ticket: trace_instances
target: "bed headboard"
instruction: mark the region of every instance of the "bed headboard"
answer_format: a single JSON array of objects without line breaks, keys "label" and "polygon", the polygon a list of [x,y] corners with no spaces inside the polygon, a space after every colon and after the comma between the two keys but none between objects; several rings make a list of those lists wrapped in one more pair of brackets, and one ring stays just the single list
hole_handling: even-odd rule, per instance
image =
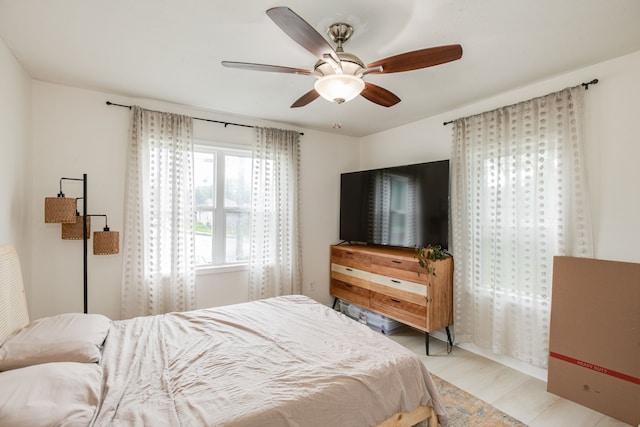
[{"label": "bed headboard", "polygon": [[18,256],[14,248],[10,246],[0,246],[0,344],[8,336],[16,330],[29,323],[29,319],[23,282]]}]

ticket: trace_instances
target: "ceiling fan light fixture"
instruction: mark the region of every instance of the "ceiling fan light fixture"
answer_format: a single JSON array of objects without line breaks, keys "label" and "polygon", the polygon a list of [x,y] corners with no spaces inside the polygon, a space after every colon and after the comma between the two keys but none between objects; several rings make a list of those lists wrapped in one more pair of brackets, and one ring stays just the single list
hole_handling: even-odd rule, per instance
[{"label": "ceiling fan light fixture", "polygon": [[359,77],[347,74],[335,74],[323,76],[314,83],[314,89],[324,98],[331,102],[335,102],[340,104],[352,100],[361,93],[365,86],[364,81]]}]

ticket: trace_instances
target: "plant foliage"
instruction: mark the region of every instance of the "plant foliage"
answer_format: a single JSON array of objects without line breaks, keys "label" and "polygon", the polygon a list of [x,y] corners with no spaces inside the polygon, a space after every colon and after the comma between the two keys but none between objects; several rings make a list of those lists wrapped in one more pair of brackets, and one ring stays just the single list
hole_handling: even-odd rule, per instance
[{"label": "plant foliage", "polygon": [[426,269],[429,274],[435,275],[435,268],[431,265],[432,261],[441,260],[446,258],[450,256],[440,245],[428,245],[424,247],[420,246],[415,246],[415,256],[418,260],[419,264],[422,268]]}]

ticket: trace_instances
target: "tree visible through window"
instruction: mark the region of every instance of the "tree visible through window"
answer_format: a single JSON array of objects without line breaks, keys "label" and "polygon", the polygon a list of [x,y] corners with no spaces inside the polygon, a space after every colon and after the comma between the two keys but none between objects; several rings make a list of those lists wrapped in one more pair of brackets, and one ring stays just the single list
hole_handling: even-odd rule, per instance
[{"label": "tree visible through window", "polygon": [[195,245],[196,265],[201,266],[212,265],[216,266],[243,263],[248,262],[249,256],[250,231],[251,175],[252,160],[250,150],[245,150],[199,145],[194,148],[195,237]]}]

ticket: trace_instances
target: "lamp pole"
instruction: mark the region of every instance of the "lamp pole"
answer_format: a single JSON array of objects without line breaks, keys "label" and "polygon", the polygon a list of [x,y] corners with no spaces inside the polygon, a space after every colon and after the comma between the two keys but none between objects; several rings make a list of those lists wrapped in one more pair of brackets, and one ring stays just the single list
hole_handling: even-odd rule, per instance
[{"label": "lamp pole", "polygon": [[83,243],[83,271],[84,309],[84,314],[88,313],[88,250],[87,227],[87,175],[85,172],[83,175]]}]

